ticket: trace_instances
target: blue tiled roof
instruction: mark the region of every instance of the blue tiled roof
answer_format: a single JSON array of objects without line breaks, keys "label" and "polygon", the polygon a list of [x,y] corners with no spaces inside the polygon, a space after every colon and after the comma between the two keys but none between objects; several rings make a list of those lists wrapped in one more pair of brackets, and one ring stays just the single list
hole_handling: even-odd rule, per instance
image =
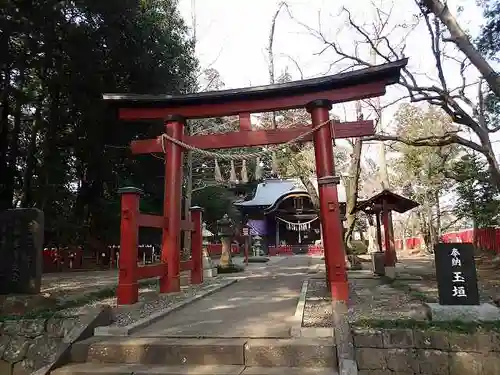
[{"label": "blue tiled roof", "polygon": [[[299,192],[307,193],[307,190],[300,179],[268,179],[258,185],[254,196],[252,200],[236,202],[235,205],[240,207],[259,206],[269,207],[273,205],[282,197],[291,193],[301,193]],[[341,183],[338,187],[339,202],[345,202],[345,192],[344,187]],[[310,179],[317,191],[318,188],[316,179]]]}]

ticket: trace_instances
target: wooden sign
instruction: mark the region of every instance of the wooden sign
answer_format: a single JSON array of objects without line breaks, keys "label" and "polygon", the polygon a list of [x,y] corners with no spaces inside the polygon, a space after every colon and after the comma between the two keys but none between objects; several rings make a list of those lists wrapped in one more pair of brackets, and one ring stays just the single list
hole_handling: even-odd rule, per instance
[{"label": "wooden sign", "polygon": [[435,249],[435,262],[439,296],[439,304],[444,305],[479,305],[479,294],[477,282],[477,276],[474,258],[475,249],[472,243],[438,243]]}]

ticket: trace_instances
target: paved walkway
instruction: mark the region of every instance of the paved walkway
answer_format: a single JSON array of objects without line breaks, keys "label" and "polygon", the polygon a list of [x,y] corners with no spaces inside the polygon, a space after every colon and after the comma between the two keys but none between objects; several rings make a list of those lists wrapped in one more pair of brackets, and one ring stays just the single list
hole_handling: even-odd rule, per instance
[{"label": "paved walkway", "polygon": [[283,338],[290,337],[290,330],[302,284],[307,277],[310,261],[309,257],[301,256],[283,257],[278,261],[274,259],[267,265],[251,265],[237,283],[187,306],[169,315],[157,322],[136,333],[138,337],[216,337],[269,338]]}]

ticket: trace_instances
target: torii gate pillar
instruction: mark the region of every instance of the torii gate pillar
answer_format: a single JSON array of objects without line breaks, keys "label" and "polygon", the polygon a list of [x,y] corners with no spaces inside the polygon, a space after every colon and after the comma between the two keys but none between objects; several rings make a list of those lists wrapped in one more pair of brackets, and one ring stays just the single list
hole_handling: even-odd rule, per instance
[{"label": "torii gate pillar", "polygon": [[[345,256],[342,226],[339,207],[337,185],[340,181],[335,172],[332,139],[332,131],[330,126],[324,126],[314,133],[313,137],[320,204],[320,214],[328,285],[332,296],[332,301],[342,301],[347,302],[349,293],[345,261]],[[316,100],[307,104],[306,109],[311,115],[313,128],[329,120],[329,110],[333,107],[330,100]]]},{"label": "torii gate pillar", "polygon": [[[160,293],[180,292],[180,259],[181,231],[181,206],[182,186],[183,172],[182,165],[183,149],[178,145],[172,142],[165,143],[165,173],[164,216],[167,221],[167,225],[163,230],[161,256],[162,262],[167,264],[167,274],[160,278]],[[170,115],[165,120],[166,133],[177,139],[182,139],[184,132],[184,124],[185,120],[182,116],[176,115]]]}]

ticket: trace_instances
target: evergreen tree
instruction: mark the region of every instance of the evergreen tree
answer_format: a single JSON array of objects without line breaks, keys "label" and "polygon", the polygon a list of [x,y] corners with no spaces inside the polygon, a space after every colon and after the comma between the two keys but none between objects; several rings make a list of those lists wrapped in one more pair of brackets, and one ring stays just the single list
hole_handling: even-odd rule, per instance
[{"label": "evergreen tree", "polygon": [[463,156],[454,166],[454,172],[458,181],[455,188],[457,196],[457,200],[455,208],[455,214],[460,218],[466,219],[470,220],[475,228],[482,228],[499,225],[500,216],[500,197],[497,188],[492,182],[488,172],[486,163],[473,153],[472,155]]},{"label": "evergreen tree", "polygon": [[118,121],[115,113],[100,100],[104,92],[162,93],[177,94],[196,90],[197,63],[187,29],[177,9],[177,0],[111,1],[78,0],[74,1],[36,0],[28,2],[17,0],[3,0],[0,12],[0,209],[15,207],[36,207],[45,211],[46,240],[60,244],[91,243],[118,239],[119,202],[116,190],[126,184],[134,184],[146,190],[145,209],[160,209],[163,196],[163,162],[150,156],[132,157],[127,150],[131,139],[156,137],[164,131],[161,122],[137,125]]}]

